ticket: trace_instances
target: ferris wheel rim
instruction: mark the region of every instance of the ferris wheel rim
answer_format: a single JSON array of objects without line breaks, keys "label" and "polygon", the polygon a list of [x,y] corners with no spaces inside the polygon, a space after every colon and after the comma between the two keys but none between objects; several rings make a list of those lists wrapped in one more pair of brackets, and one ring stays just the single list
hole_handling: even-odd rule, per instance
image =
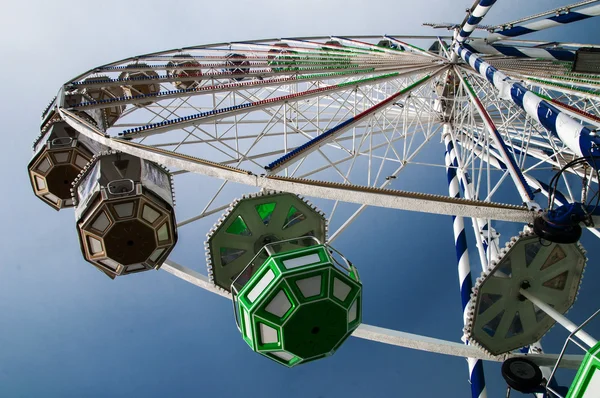
[{"label": "ferris wheel rim", "polygon": [[[529,355],[522,353],[516,353],[493,356],[472,346],[467,346],[461,343],[443,340],[422,335],[409,333],[397,330],[390,329],[362,323],[351,336],[358,338],[395,346],[441,354],[469,358],[474,358],[487,361],[502,362],[509,358],[526,358],[541,366],[551,366],[555,364],[560,354],[543,354]],[[232,300],[232,294],[211,283],[207,276],[179,264],[168,259],[160,269],[180,279],[226,299]],[[560,368],[577,369],[583,360],[584,355],[564,355],[559,365]]]},{"label": "ferris wheel rim", "polygon": [[[184,49],[176,49],[153,53],[146,54],[146,55],[128,58],[122,61],[118,61],[107,65],[114,65],[120,63],[126,62],[126,60],[137,60],[154,55],[175,52],[179,52],[187,50],[205,49],[223,43],[217,43],[200,46],[187,47]],[[236,42],[245,44],[250,43],[272,42],[278,39],[263,39],[256,41],[250,41]],[[349,38],[380,38],[383,36],[370,35],[372,36],[346,36]],[[530,215],[526,216],[523,215],[519,221],[524,222],[531,222],[532,217]],[[299,38],[300,39],[314,39],[334,37],[335,36],[315,36],[311,37]],[[94,139],[99,136],[91,133],[90,138]],[[482,206],[488,206],[488,203],[481,203]],[[443,69],[439,69],[436,73],[440,73]],[[420,36],[405,36],[408,37],[422,37]],[[124,146],[120,149],[127,151]],[[247,184],[256,186],[259,184]],[[494,217],[488,217],[486,218],[494,219]],[[397,36],[403,39],[404,36]],[[382,37],[390,37],[385,35]],[[431,36],[423,36],[428,38]],[[354,203],[361,203],[357,201]],[[180,170],[184,172],[184,169]]]},{"label": "ferris wheel rim", "polygon": [[[471,213],[466,210],[458,212],[447,211],[439,214],[471,216],[499,220],[519,222],[532,222],[536,213],[525,206],[521,206],[473,200],[451,198],[444,196],[371,188],[355,197],[350,203],[371,204],[379,203],[384,207],[397,208],[407,210],[420,208],[425,200],[430,199],[440,203],[446,202],[460,204],[471,207],[475,211],[481,207],[489,208],[491,212],[496,209],[491,218],[484,215]],[[319,195],[315,189],[316,181],[296,179],[273,176],[259,176],[247,171],[228,167],[227,170],[223,170],[221,165],[211,162],[206,162],[203,168],[194,170],[194,172],[263,189],[289,192],[307,196],[312,196],[335,200],[348,199],[347,193],[352,189],[356,191],[362,187],[338,184],[333,187],[321,187],[328,195]],[[163,164],[169,167],[180,167],[184,159],[179,159],[177,163],[172,161],[167,157],[154,152],[149,148],[140,149],[126,141],[113,139],[102,135],[99,131],[94,132],[92,127],[66,109],[58,109],[68,123],[80,133],[105,145],[126,153]],[[369,198],[369,194],[374,195],[379,194],[387,196],[392,195],[396,198],[405,197],[410,203],[405,204],[390,200],[382,202],[381,198]],[[332,192],[337,188],[345,193],[339,194]],[[419,196],[419,203],[415,203],[415,196]],[[304,183],[304,188],[297,188]],[[203,173],[199,170],[210,170]],[[192,162],[185,163],[191,166]],[[214,170],[217,166],[220,170]]]}]

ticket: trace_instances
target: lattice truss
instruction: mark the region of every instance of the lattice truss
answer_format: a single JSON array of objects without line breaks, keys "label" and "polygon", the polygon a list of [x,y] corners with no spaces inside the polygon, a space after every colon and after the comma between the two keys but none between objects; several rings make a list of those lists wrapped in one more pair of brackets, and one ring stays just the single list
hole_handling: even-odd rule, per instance
[{"label": "lattice truss", "polygon": [[[451,99],[452,117],[456,133],[456,141],[461,151],[462,166],[471,176],[475,186],[476,196],[483,200],[491,200],[502,184],[510,179],[508,170],[473,101],[469,96],[467,85],[471,86],[476,97],[480,100],[510,152],[514,157],[528,184],[535,190],[547,196],[548,190],[546,183],[556,171],[577,157],[565,144],[510,100],[501,98],[497,90],[484,78],[467,67],[456,68],[467,84],[457,84],[455,96]],[[555,61],[496,58],[488,61],[514,78],[521,78],[526,88],[548,100],[559,109],[588,124],[598,125],[598,96],[594,92],[592,81],[588,87],[582,87],[578,81],[573,81],[568,63]],[[580,200],[581,180],[584,176],[588,179],[588,188],[593,195],[596,189],[597,179],[588,167],[568,168],[562,176],[562,191],[569,202]],[[539,79],[534,78],[528,72],[534,70]],[[569,173],[580,178],[568,178]]]},{"label": "lattice truss", "polygon": [[[141,147],[181,154],[260,175],[278,175],[295,178],[326,181],[367,187],[390,188],[394,179],[411,165],[444,167],[443,162],[420,161],[419,154],[442,130],[443,123],[452,122],[454,129],[453,140],[461,152],[459,166],[475,186],[471,198],[492,202],[501,185],[511,181],[505,163],[483,122],[481,109],[477,109],[474,97],[480,102],[505,142],[530,186],[544,194],[548,192],[544,182],[551,171],[561,167],[574,158],[574,153],[511,101],[501,98],[492,85],[466,65],[454,66],[444,57],[387,39],[395,48],[378,47],[373,43],[338,38],[330,41],[283,40],[260,43],[245,43],[175,50],[128,59],[94,69],[65,85],[67,103],[72,97],[71,111],[104,114],[103,132]],[[571,62],[492,56],[486,58],[493,66],[515,78],[521,79],[526,87],[567,113],[593,125],[598,125],[598,76],[570,73]],[[564,196],[574,201],[580,180],[567,178],[562,176]],[[567,172],[588,177],[589,185],[598,181],[581,166]],[[227,183],[225,181],[202,212],[215,212],[225,207],[209,208]],[[516,195],[510,204],[520,205],[527,200]],[[172,169],[175,176],[188,172]]]},{"label": "lattice truss", "polygon": [[[420,150],[441,130],[436,91],[444,65],[441,58],[416,52],[385,48],[377,49],[371,43],[339,50],[336,43],[280,42],[268,44],[248,44],[167,52],[124,61],[101,67],[81,76],[66,86],[69,94],[83,94],[84,100],[71,108],[76,111],[114,113],[123,112],[105,132],[111,136],[146,146],[174,152],[245,170],[258,175],[267,173],[299,178],[323,180],[372,187],[384,187],[415,159]],[[355,119],[351,126],[334,132],[325,140],[309,147],[269,172],[264,170],[269,163],[334,130],[349,119]],[[175,176],[187,170],[173,170]]]}]

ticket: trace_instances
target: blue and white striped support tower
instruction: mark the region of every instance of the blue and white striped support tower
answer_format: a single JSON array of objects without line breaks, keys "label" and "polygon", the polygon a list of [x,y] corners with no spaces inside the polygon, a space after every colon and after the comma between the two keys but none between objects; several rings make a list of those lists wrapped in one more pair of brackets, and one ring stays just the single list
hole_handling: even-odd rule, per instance
[{"label": "blue and white striped support tower", "polygon": [[[497,0],[481,0],[476,6],[472,8],[470,13],[466,21],[464,21],[459,31],[455,31],[455,36],[454,43],[458,43],[462,44],[472,33],[491,7]],[[457,57],[454,52],[451,55],[451,62],[457,62]]]},{"label": "blue and white striped support tower", "polygon": [[[591,130],[584,126],[568,115],[528,90],[518,81],[513,79],[496,69],[476,55],[457,43],[453,48],[454,52],[491,83],[492,83],[499,92],[500,97],[507,100],[511,100],[551,133],[556,136],[579,157],[600,156],[600,137],[591,134]],[[588,163],[594,168],[593,161]]]},{"label": "blue and white striped support tower", "polygon": [[[446,147],[446,154],[445,159],[449,189],[449,197],[459,197],[458,180],[466,198],[473,199],[473,184],[466,171],[462,170],[461,162],[453,143],[453,131],[451,125],[447,124],[444,127],[444,140]],[[464,322],[466,318],[466,305],[469,301],[472,284],[469,259],[463,217],[453,217],[453,223],[460,288]],[[474,219],[473,229],[474,228],[478,244],[482,246],[483,255],[479,254],[483,271],[487,269],[488,259],[497,257],[499,250],[499,236],[487,221],[483,219]],[[487,397],[482,361],[467,357],[471,384],[472,397]],[[521,353],[537,354],[543,353],[543,349],[539,341],[520,350]],[[506,170],[506,165],[496,155],[487,159],[496,168]],[[544,377],[548,380],[552,370],[548,367],[539,367]],[[544,394],[535,394],[539,398],[545,398]],[[556,378],[552,378],[552,383],[556,385]],[[531,177],[526,176],[530,182]]]},{"label": "blue and white striped support tower", "polygon": [[[499,236],[494,229],[489,225],[487,220],[479,218],[473,218],[472,222],[478,250],[481,267],[484,272],[488,266],[488,258],[495,258],[499,252]],[[463,193],[465,198],[471,200],[477,200],[473,182],[463,164],[461,158],[456,151],[458,149],[453,149],[453,157],[458,166],[457,173]],[[453,130],[450,128],[446,130],[452,140],[453,144],[458,142]]]},{"label": "blue and white striped support tower", "polygon": [[[467,245],[466,234],[463,217],[453,216],[453,225],[460,287],[461,301],[463,313],[463,322],[466,323],[467,317],[467,306],[469,302],[472,288],[472,282],[470,264]],[[443,126],[444,130],[444,140],[446,148],[445,159],[449,192],[449,197],[460,198],[459,183],[459,179],[457,175],[457,170],[458,164],[452,140],[448,131],[452,127],[447,123]],[[471,386],[472,398],[486,398],[487,394],[482,361],[474,358],[467,358],[469,370],[469,374]],[[469,344],[466,340],[464,344]]]},{"label": "blue and white striped support tower", "polygon": [[474,39],[467,43],[463,43],[464,47],[473,52],[488,55],[502,55],[523,58],[534,58],[565,61],[573,61],[575,58],[575,52],[573,51],[562,49],[526,47],[521,47],[506,45],[492,45],[488,44],[487,39]]},{"label": "blue and white striped support tower", "polygon": [[458,43],[463,43],[470,35],[485,16],[490,8],[495,4],[496,0],[480,0],[470,14],[466,22],[462,25],[459,33],[456,39]]},{"label": "blue and white striped support tower", "polygon": [[491,43],[498,40],[515,37],[534,32],[579,21],[600,15],[600,5],[593,5],[573,11],[569,10],[564,12],[557,11],[557,15],[554,15],[548,18],[516,26],[509,26],[507,29],[496,32],[488,36],[487,41]]}]

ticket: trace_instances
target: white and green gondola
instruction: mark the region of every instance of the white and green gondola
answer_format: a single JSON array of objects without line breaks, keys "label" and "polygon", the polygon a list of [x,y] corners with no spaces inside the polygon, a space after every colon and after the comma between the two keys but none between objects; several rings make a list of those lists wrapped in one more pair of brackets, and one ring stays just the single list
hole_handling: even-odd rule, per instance
[{"label": "white and green gondola", "polygon": [[232,294],[236,322],[244,340],[256,352],[286,366],[290,367],[332,355],[362,322],[362,288],[357,269],[337,251],[325,243],[326,233],[326,220],[321,212],[295,195],[286,193],[263,193],[236,201],[207,236],[207,262],[213,283]]}]

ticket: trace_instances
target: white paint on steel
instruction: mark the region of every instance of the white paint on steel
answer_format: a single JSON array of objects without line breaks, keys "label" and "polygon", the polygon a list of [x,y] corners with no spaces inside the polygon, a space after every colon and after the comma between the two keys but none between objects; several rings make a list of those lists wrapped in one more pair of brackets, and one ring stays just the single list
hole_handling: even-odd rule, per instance
[{"label": "white paint on steel", "polygon": [[525,111],[539,123],[539,117],[537,116],[537,112],[538,106],[541,101],[541,98],[530,92],[526,92],[523,99],[523,104]]},{"label": "white paint on steel", "polygon": [[69,111],[61,108],[59,112],[65,121],[78,132],[106,146],[138,157],[156,162],[175,169],[182,169],[212,177],[270,190],[290,192],[300,195],[382,207],[436,214],[464,216],[516,222],[533,222],[533,214],[524,208],[515,206],[499,206],[493,203],[481,201],[475,204],[464,202],[454,202],[444,197],[429,196],[425,195],[416,196],[410,193],[404,194],[396,192],[374,192],[355,189],[351,186],[340,185],[334,186],[314,185],[301,180],[284,180],[267,178],[219,167],[215,165],[192,160],[175,153],[154,152],[151,147],[140,147],[131,145],[126,141],[112,139],[104,135]]},{"label": "white paint on steel", "polygon": [[[353,336],[360,338],[397,346],[448,355],[474,358],[502,362],[505,357],[491,357],[474,347],[466,346],[462,343],[448,341],[369,325],[362,324],[354,331]],[[231,296],[210,283],[208,277],[168,260],[163,264],[162,269],[181,279],[211,292],[219,294],[224,297],[231,299]],[[525,356],[540,366],[553,366],[557,359],[558,355],[545,354],[527,355],[515,354],[514,356]],[[559,366],[564,368],[577,369],[583,360],[583,355],[565,355]]]},{"label": "white paint on steel", "polygon": [[575,152],[578,157],[583,156],[579,143],[579,138],[581,129],[581,125],[578,123],[568,115],[562,112],[557,115],[556,121],[557,131],[561,132],[560,136],[561,140],[570,148]]},{"label": "white paint on steel", "polygon": [[169,259],[167,259],[160,268],[178,278],[223,297],[231,299],[231,295],[227,292],[219,288],[209,281],[208,277],[196,271],[180,265]]},{"label": "white paint on steel", "polygon": [[[574,332],[578,326],[571,321],[545,302],[541,300],[526,289],[520,289],[519,292],[558,323],[564,327],[570,332]],[[582,330],[578,330],[575,335],[591,348],[595,346],[598,342],[597,340]]]},{"label": "white paint on steel", "polygon": [[[353,336],[392,345],[440,354],[450,355],[455,356],[501,362],[506,359],[503,357],[493,357],[489,356],[473,346],[467,346],[462,343],[454,342],[378,327],[370,325],[363,324],[354,331]],[[526,357],[540,366],[553,366],[558,356],[549,354],[524,355],[514,354],[506,357]],[[559,367],[574,369],[578,368],[584,356],[578,355],[564,356]]]},{"label": "white paint on steel", "polygon": [[[564,25],[570,22],[558,22],[549,18],[545,18],[547,19],[543,19],[518,26],[525,29],[534,31],[536,32],[542,30]],[[582,8],[573,9],[574,7],[570,6],[564,7],[571,11],[590,16],[596,16],[600,15],[600,5],[593,5],[588,7]],[[499,32],[491,34],[485,39],[491,43],[505,38],[508,36],[503,35],[501,30]],[[556,12],[559,13],[560,11]]]}]

